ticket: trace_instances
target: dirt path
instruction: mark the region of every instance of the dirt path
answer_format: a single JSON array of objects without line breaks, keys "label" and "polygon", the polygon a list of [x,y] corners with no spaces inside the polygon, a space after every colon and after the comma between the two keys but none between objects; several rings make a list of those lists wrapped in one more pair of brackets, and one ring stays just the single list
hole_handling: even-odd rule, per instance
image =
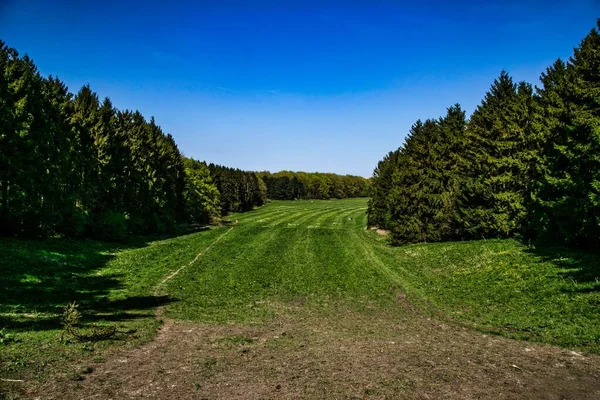
[{"label": "dirt path", "polygon": [[419,399],[524,399],[600,399],[600,357],[585,355],[555,347],[488,336],[424,317],[403,306],[390,313],[367,317],[343,309],[333,317],[313,314],[300,305],[287,305],[281,316],[269,323],[260,326],[199,324],[166,320],[156,340],[140,348],[117,354],[100,364],[87,364],[95,369],[82,381],[55,380],[30,393],[30,397],[44,399],[286,399],[309,398],[373,399],[396,398]]}]

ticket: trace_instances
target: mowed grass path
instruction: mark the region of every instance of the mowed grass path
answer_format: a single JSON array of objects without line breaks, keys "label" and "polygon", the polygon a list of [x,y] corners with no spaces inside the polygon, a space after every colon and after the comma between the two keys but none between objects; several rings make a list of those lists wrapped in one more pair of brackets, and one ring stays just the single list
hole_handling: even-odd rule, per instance
[{"label": "mowed grass path", "polygon": [[232,221],[239,220],[232,231],[204,256],[167,283],[167,292],[172,294],[179,300],[168,307],[167,316],[193,320],[222,322],[259,321],[290,304],[298,304],[323,308],[347,305],[362,311],[377,309],[393,302],[399,286],[372,264],[368,248],[364,246],[366,201],[361,199],[334,201],[280,201],[255,211],[231,216]]},{"label": "mowed grass path", "polygon": [[[298,307],[325,315],[351,310],[358,313],[377,314],[405,306],[397,299],[405,295],[422,312],[485,331],[600,353],[600,270],[597,254],[551,249],[532,249],[512,240],[499,240],[416,245],[393,248],[387,244],[386,238],[366,229],[366,199],[324,201],[277,201],[254,211],[227,217],[239,223],[166,239],[136,240],[124,245],[85,241],[0,239],[0,328],[4,328],[0,345],[0,378],[40,378],[67,368],[72,362],[82,358],[103,359],[106,350],[119,346],[134,346],[152,339],[159,324],[155,318],[156,306],[165,306],[164,318],[216,323],[260,323]],[[61,309],[70,301],[78,301],[88,324],[117,325],[121,333],[114,340],[90,343],[61,342],[60,317]],[[183,266],[182,270],[166,282],[156,297],[158,283]]]}]

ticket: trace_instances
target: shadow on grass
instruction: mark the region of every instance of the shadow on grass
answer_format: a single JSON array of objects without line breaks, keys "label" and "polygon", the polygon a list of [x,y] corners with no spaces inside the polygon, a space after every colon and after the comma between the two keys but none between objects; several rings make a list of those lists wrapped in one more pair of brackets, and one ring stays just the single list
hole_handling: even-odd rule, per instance
[{"label": "shadow on grass", "polygon": [[[119,322],[149,317],[148,310],[177,301],[178,300],[167,296],[133,296],[126,299],[113,302],[104,302],[101,300],[97,303],[92,304],[92,308],[82,308],[82,320],[83,324],[101,321],[110,322]],[[57,329],[61,329],[61,314],[64,308],[60,307],[56,315],[41,316],[25,313],[13,314],[9,316],[5,314],[0,316],[0,327],[4,327],[20,331],[40,331]]]},{"label": "shadow on grass", "polygon": [[[113,243],[90,240],[48,239],[39,240],[6,238],[0,238],[0,327],[19,330],[46,330],[60,328],[60,317],[66,304],[74,301],[78,303],[84,322],[97,320],[114,321],[124,321],[148,316],[148,311],[177,300],[164,296],[133,296],[117,300],[110,300],[106,297],[113,291],[123,288],[123,277],[117,274],[107,275],[98,273],[115,255],[118,250],[141,248],[147,246],[151,241],[165,239],[173,236],[135,237],[126,243]],[[209,229],[205,227],[194,227],[183,232],[179,236]]]},{"label": "shadow on grass", "polygon": [[536,247],[526,251],[538,257],[543,261],[552,263],[561,270],[560,275],[565,278],[569,279],[578,284],[569,289],[565,289],[566,292],[574,292],[587,293],[600,292],[600,253],[591,251],[578,250],[556,247]]}]

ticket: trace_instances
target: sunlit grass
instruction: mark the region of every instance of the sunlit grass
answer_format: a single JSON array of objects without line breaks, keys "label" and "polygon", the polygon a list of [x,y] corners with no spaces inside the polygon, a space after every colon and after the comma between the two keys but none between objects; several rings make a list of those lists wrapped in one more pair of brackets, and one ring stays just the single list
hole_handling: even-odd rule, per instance
[{"label": "sunlit grass", "polygon": [[595,254],[562,249],[530,248],[514,240],[479,241],[413,245],[393,249],[382,243],[373,243],[374,249],[380,260],[388,266],[396,278],[422,307],[442,314],[448,318],[482,330],[520,339],[540,341],[600,353],[600,258]]}]

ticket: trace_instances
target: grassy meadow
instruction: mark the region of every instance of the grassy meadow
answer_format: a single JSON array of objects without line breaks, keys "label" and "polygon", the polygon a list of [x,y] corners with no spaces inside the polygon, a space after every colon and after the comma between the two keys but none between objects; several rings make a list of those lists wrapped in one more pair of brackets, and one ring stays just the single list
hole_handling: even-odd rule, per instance
[{"label": "grassy meadow", "polygon": [[[71,371],[73,361],[85,359],[102,359],[112,349],[137,345],[152,339],[160,322],[155,316],[156,306],[164,306],[164,317],[169,318],[220,324],[234,322],[259,324],[299,306],[321,314],[349,308],[359,313],[376,313],[402,306],[398,300],[399,293],[404,293],[419,311],[487,332],[548,343],[600,354],[600,268],[596,254],[555,249],[531,248],[513,240],[496,240],[412,245],[390,248],[385,237],[366,229],[366,198],[328,201],[276,201],[253,211],[229,216],[231,224],[170,238],[136,239],[124,244],[53,239],[43,240],[0,239],[0,379],[42,380],[51,373],[70,371],[76,380],[80,371]],[[117,327],[117,334],[109,340],[80,342],[65,335],[61,327],[61,315],[66,303],[77,301],[87,330],[110,325]],[[159,283],[183,266],[182,270],[158,288]]]}]

